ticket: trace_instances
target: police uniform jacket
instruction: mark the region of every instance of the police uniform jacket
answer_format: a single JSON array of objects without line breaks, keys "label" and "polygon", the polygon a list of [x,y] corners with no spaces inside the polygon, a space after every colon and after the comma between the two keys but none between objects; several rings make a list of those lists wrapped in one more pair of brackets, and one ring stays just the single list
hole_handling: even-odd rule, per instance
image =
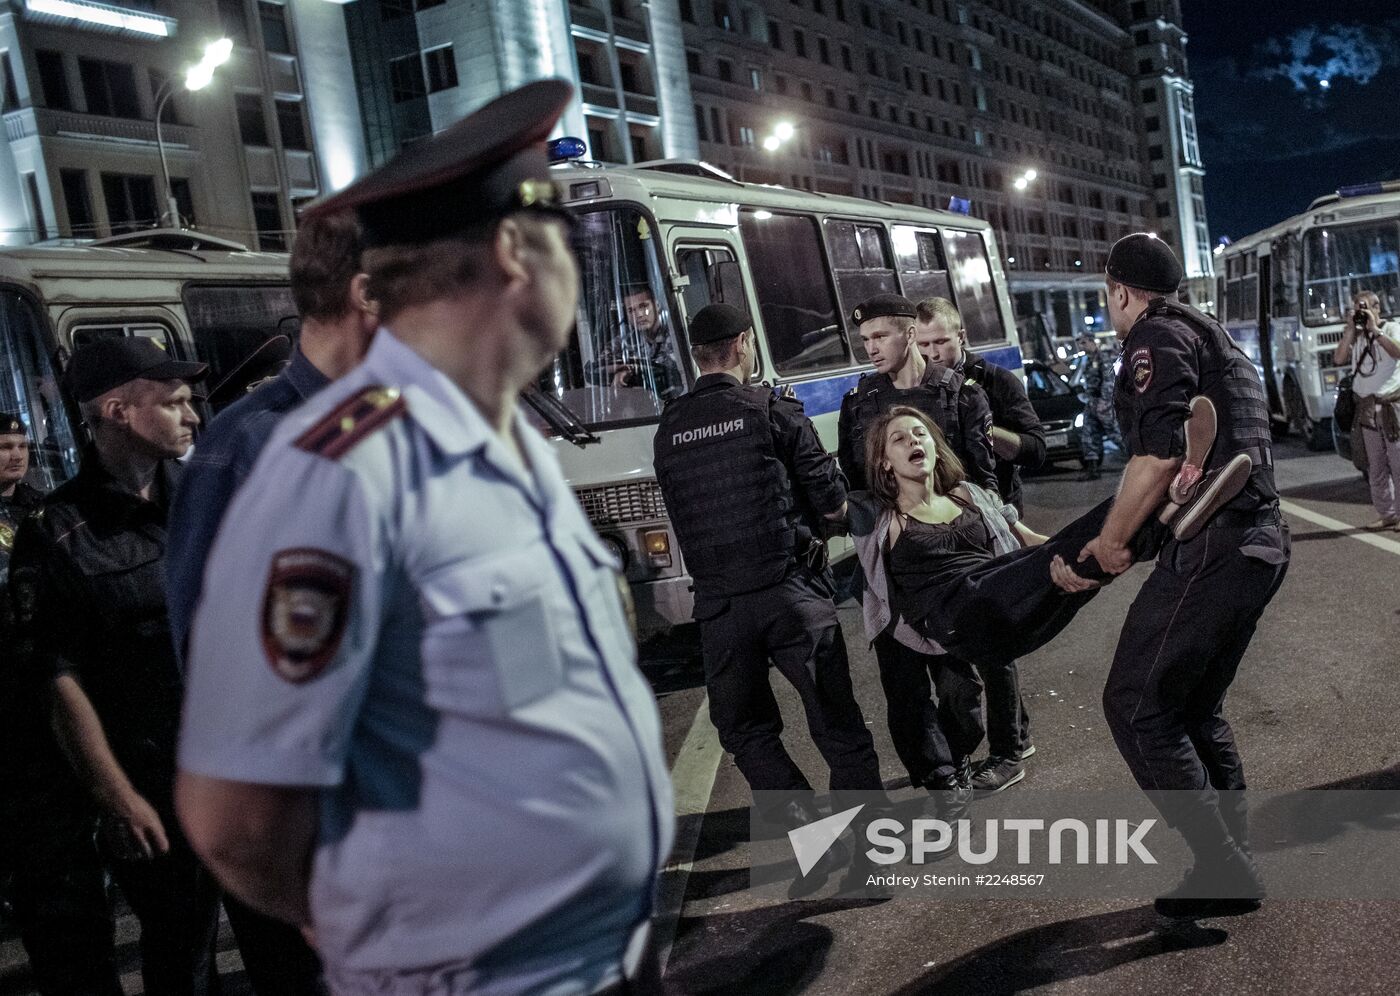
[{"label": "police uniform jacket", "polygon": [[867,429],[880,414],[897,405],[910,405],[928,414],[945,434],[951,447],[963,462],[969,479],[983,488],[998,489],[998,479],[989,435],[993,420],[987,397],[982,388],[966,382],[962,375],[936,363],[927,363],[922,381],[911,390],[896,389],[889,375],[871,372],[862,375],[857,385],[843,397],[838,422],[838,455],[841,467],[853,489],[867,489],[869,484],[865,462],[865,438]]},{"label": "police uniform jacket", "polygon": [[1217,438],[1205,470],[1217,469],[1239,453],[1247,453],[1253,461],[1253,470],[1244,488],[1213,521],[1244,526],[1277,521],[1278,492],[1275,485],[1267,399],[1255,367],[1218,323],[1188,306],[1154,297],[1123,343],[1123,360],[1115,387],[1115,410],[1130,455],[1148,455],[1164,459],[1179,458],[1185,453],[1185,424],[1191,398],[1202,394],[1211,400],[1217,412]]},{"label": "police uniform jacket", "polygon": [[673,843],[673,806],[655,701],[639,670],[616,583],[615,559],[590,526],[546,442],[518,413],[513,426],[526,460],[518,460],[459,387],[386,329],[379,331],[363,364],[284,418],[227,511],[213,547],[191,635],[180,769],[232,781],[318,788],[322,800],[309,899],[319,947],[337,991],[379,990],[382,972],[450,971],[453,987],[475,992],[547,991],[567,979],[607,983],[633,933],[649,916],[653,882]]},{"label": "police uniform jacket", "polygon": [[12,564],[13,596],[21,614],[18,622],[31,651],[31,665],[40,681],[67,673],[77,677],[94,708],[117,760],[142,794],[169,798],[183,681],[171,641],[165,602],[163,559],[167,548],[167,508],[182,468],[176,459],[160,462],[152,500],[143,499],[120,485],[105,469],[93,447],[83,454],[78,474],[47,497],[39,515],[28,518],[21,527]]},{"label": "police uniform jacket", "polygon": [[728,597],[778,584],[794,569],[800,556],[817,538],[822,516],[839,511],[846,498],[846,484],[835,460],[825,451],[800,401],[762,385],[742,385],[729,374],[713,373],[700,377],[692,391],[666,405],[654,442],[655,470],[695,586],[697,618],[705,618],[722,609]]},{"label": "police uniform jacket", "polygon": [[1020,468],[1035,469],[1043,464],[1046,454],[1046,442],[1044,429],[1030,402],[1022,381],[1010,370],[989,362],[977,353],[967,352],[961,370],[968,383],[980,387],[987,397],[994,425],[1016,434],[1021,445],[1015,457],[1007,461],[996,455],[997,490],[1006,502],[1019,508],[1021,500]]},{"label": "police uniform jacket", "polygon": [[[0,496],[0,594],[4,591],[7,582],[9,565],[17,532],[22,521],[38,509],[43,499],[43,494],[21,480],[16,486],[12,495],[8,497]],[[4,620],[8,607],[8,602],[0,608],[0,620]]]}]

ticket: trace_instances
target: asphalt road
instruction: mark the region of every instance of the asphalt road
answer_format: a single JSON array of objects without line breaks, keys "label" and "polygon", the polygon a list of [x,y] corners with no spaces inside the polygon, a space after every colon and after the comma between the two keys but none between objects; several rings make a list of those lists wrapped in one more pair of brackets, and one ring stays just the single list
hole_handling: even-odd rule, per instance
[{"label": "asphalt road", "polygon": [[[1275,900],[1251,916],[1210,921],[1189,929],[1165,929],[1147,903],[994,899],[982,901],[760,901],[747,891],[748,790],[732,761],[718,754],[703,711],[704,695],[698,666],[678,651],[668,660],[653,654],[647,668],[658,689],[681,811],[681,847],[663,883],[663,935],[673,939],[665,975],[670,993],[786,994],[1043,993],[1393,993],[1400,989],[1400,947],[1394,943],[1397,904]],[[1311,454],[1284,440],[1276,449],[1278,477],[1295,544],[1290,574],[1263,619],[1225,707],[1241,744],[1251,789],[1291,790],[1331,786],[1400,787],[1400,681],[1400,533],[1367,543],[1358,527],[1374,518],[1363,480],[1333,454]],[[1148,572],[1141,566],[1097,597],[1057,641],[1022,662],[1022,680],[1038,749],[1022,785],[1055,789],[1133,787],[1101,716],[1100,695],[1124,612]],[[887,786],[908,782],[884,730],[884,699],[854,604],[841,609],[857,695],[874,734]],[[1083,484],[1068,470],[1029,481],[1026,521],[1051,532],[1113,491],[1118,474]],[[825,784],[825,769],[805,733],[797,697],[775,673],[790,751],[815,785]]]},{"label": "asphalt road", "polygon": [[[680,846],[662,882],[661,934],[669,949],[666,982],[670,994],[831,994],[1010,993],[1392,993],[1400,991],[1400,946],[1394,942],[1398,903],[1276,901],[1250,917],[1208,922],[1191,930],[1164,930],[1146,903],[986,899],[978,902],[756,901],[748,887],[748,789],[731,761],[722,755],[705,715],[702,680],[694,650],[680,641],[650,652],[644,666],[658,694],[680,811]],[[1364,541],[1357,527],[1373,518],[1361,477],[1331,454],[1310,454],[1284,441],[1275,451],[1295,546],[1291,574],[1264,619],[1227,702],[1255,790],[1331,786],[1400,787],[1400,608],[1400,533]],[[1021,664],[1037,748],[1024,785],[1039,788],[1132,788],[1100,714],[1100,693],[1124,611],[1147,573],[1141,566],[1100,595],[1058,640]],[[1117,477],[1079,484],[1070,470],[1035,477],[1027,484],[1027,521],[1050,532],[1113,492]],[[854,604],[842,608],[857,694],[873,731],[888,786],[905,780],[884,728],[884,699]],[[774,677],[788,726],[788,747],[814,784],[825,784],[825,770],[806,736],[795,694]],[[23,952],[11,931],[0,932],[0,996],[32,992]],[[125,992],[141,993],[135,917],[123,911],[117,923]],[[250,992],[233,939],[223,930],[219,958],[225,996]]]}]

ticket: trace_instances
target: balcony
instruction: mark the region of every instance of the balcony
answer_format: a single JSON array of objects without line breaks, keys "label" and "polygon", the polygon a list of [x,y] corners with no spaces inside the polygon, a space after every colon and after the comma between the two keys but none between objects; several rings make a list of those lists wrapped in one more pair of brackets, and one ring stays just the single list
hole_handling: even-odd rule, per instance
[{"label": "balcony", "polygon": [[580,84],[581,95],[584,103],[596,106],[617,109],[618,103],[616,92],[612,87],[603,86],[585,82]]},{"label": "balcony", "polygon": [[[145,120],[120,118],[43,108],[30,107],[4,114],[6,140],[14,142],[33,137],[46,138],[74,138],[121,144],[156,145],[155,122]],[[167,122],[162,125],[162,138],[167,149],[189,148],[195,129],[191,126]]]},{"label": "balcony", "polygon": [[613,29],[616,36],[649,45],[650,39],[648,30],[645,23],[625,17],[613,17]]},{"label": "balcony", "polygon": [[24,20],[152,41],[176,35],[178,20],[148,10],[96,2],[91,0],[24,0]]},{"label": "balcony", "polygon": [[659,115],[658,101],[656,97],[628,92],[624,93],[626,108],[629,112],[654,117]]},{"label": "balcony", "polygon": [[319,193],[314,157],[310,151],[284,150],[285,168],[290,194],[293,198],[310,197]]},{"label": "balcony", "polygon": [[572,25],[605,34],[607,30],[606,17],[604,13],[590,6],[576,2],[571,2],[569,6],[569,14]]},{"label": "balcony", "polygon": [[271,88],[277,96],[300,96],[302,91],[295,57],[290,55],[268,53],[268,64]]}]

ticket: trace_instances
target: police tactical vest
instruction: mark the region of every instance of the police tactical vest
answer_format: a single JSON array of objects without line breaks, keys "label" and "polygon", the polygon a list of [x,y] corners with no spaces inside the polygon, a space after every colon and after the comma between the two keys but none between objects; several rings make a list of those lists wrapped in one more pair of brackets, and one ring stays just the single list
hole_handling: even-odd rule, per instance
[{"label": "police tactical vest", "polygon": [[1198,372],[1200,391],[1212,401],[1217,413],[1217,438],[1207,465],[1207,471],[1219,468],[1239,453],[1249,454],[1254,465],[1245,489],[1226,508],[1245,510],[1258,508],[1278,500],[1272,453],[1271,422],[1267,397],[1254,364],[1220,325],[1194,308],[1164,299],[1155,299],[1149,303],[1143,321],[1159,318],[1177,319],[1195,330],[1201,337]]},{"label": "police tactical vest", "polygon": [[771,586],[785,579],[795,563],[796,515],[789,475],[774,446],[770,416],[771,390],[761,386],[716,386],[687,394],[666,405],[655,440],[655,470],[696,594],[712,597],[726,597]]},{"label": "police tactical vest", "polygon": [[911,406],[927,414],[938,426],[957,455],[966,462],[959,413],[959,397],[965,381],[963,375],[947,367],[939,365],[930,367],[933,373],[926,373],[925,379],[913,388],[905,389],[895,388],[887,375],[866,374],[861,377],[854,391],[852,455],[857,465],[860,482],[852,482],[852,487],[867,487],[869,479],[865,462],[865,437],[869,428],[880,415],[899,405]]}]

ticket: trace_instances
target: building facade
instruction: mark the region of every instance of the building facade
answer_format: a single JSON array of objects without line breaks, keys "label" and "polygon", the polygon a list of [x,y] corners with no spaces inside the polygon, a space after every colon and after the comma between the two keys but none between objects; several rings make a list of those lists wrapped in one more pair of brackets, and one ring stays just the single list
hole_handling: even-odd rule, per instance
[{"label": "building facade", "polygon": [[[1209,277],[1211,262],[1200,184],[1202,175],[1177,0],[679,0],[701,156],[739,178],[940,208],[958,199],[995,227],[1020,319],[1044,322],[1057,335],[1105,327],[1101,276],[1111,242],[1131,231],[1155,230],[1180,253],[1191,276]],[[792,139],[780,141],[774,130],[781,121],[792,127]]]},{"label": "building facade", "polygon": [[[358,108],[349,79],[345,24],[338,7],[319,0],[182,0],[97,3],[90,0],[6,0],[0,7],[0,56],[3,60],[5,147],[0,152],[0,229],[7,244],[104,236],[178,222],[168,204],[166,176],[180,223],[265,249],[285,249],[297,204],[345,183],[366,167]],[[201,60],[205,44],[225,36],[234,42],[232,54],[207,87],[192,93],[184,87],[184,68]],[[308,95],[308,79],[318,81],[316,96]],[[345,79],[342,97],[337,95],[337,72]]]},{"label": "building facade", "polygon": [[677,0],[355,0],[343,6],[370,165],[380,165],[410,143],[443,129],[505,91],[542,77],[560,77],[574,83],[577,96],[561,124],[562,132],[587,138],[595,159],[619,163],[697,156]]}]

